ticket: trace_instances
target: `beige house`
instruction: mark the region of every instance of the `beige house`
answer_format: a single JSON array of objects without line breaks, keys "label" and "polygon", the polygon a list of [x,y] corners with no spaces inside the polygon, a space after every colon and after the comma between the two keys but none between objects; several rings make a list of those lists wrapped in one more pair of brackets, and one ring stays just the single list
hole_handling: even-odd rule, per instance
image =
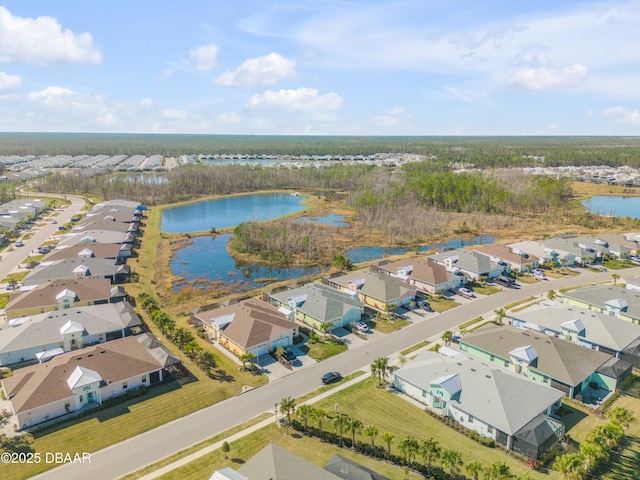
[{"label": "beige house", "polygon": [[31,286],[23,286],[20,291],[11,293],[5,309],[8,319],[38,314],[68,308],[120,302],[126,298],[126,294],[122,286],[112,286],[110,280],[104,279],[81,278],[72,280],[55,280]]},{"label": "beige house", "polygon": [[136,337],[129,337],[57,356],[46,363],[20,369],[13,376],[0,380],[3,390],[17,419],[16,428],[23,429],[57,417],[72,414],[84,408],[97,407],[106,400],[120,396],[143,386],[150,386],[161,382],[163,378],[163,371],[167,364],[180,363],[172,356],[170,362],[162,362],[154,352],[140,343],[147,334]]}]

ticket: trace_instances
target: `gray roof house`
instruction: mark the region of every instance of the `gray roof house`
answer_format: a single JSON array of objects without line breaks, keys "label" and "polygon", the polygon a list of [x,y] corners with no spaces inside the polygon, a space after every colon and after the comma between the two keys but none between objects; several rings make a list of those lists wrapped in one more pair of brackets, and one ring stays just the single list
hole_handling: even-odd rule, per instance
[{"label": "gray roof house", "polygon": [[479,254],[472,250],[462,249],[447,251],[438,253],[428,256],[428,258],[446,267],[448,271],[455,273],[458,272],[473,280],[477,280],[480,276],[487,276],[488,279],[495,278],[501,275],[505,269],[505,266],[491,260],[488,256]]},{"label": "gray roof house", "polygon": [[128,276],[131,268],[125,264],[116,264],[113,259],[95,258],[71,258],[69,259],[60,260],[49,262],[43,262],[37,266],[24,278],[23,283],[26,285],[34,285],[43,283],[54,280],[63,280],[81,278],[106,278],[110,279],[112,283],[120,283],[125,281]]},{"label": "gray roof house", "polygon": [[86,230],[88,231],[64,234],[57,246],[65,246],[74,245],[78,243],[91,243],[95,242],[100,243],[106,243],[119,244],[128,243],[132,244],[135,243],[135,235],[126,232],[122,232],[103,230]]},{"label": "gray roof house", "polygon": [[515,242],[507,245],[515,252],[527,256],[533,256],[540,259],[539,263],[544,264],[562,258],[566,258],[571,254],[564,250],[545,245],[542,241],[538,241],[527,240],[525,241]]},{"label": "gray roof house", "polygon": [[406,305],[415,298],[416,289],[401,280],[371,269],[362,269],[348,274],[331,278],[325,279],[329,286],[348,293],[367,305],[372,306],[381,310],[386,310],[387,306],[392,305],[401,306]]},{"label": "gray roof house", "polygon": [[306,480],[338,480],[341,478],[319,467],[273,443],[270,443],[239,468],[238,472],[245,476],[250,480],[299,480],[303,478]]},{"label": "gray roof house", "polygon": [[347,326],[352,322],[359,322],[364,311],[364,304],[350,295],[318,282],[312,282],[301,287],[269,295],[269,302],[279,307],[283,307],[292,313],[290,318],[310,325],[315,328],[322,329],[322,323],[332,323],[334,328]]},{"label": "gray roof house", "polygon": [[31,360],[45,361],[58,354],[78,349],[91,344],[102,343],[133,334],[134,328],[143,324],[128,302],[105,304],[70,308],[24,317],[17,317],[8,322],[0,331],[0,366]]},{"label": "gray roof house", "polygon": [[640,326],[609,315],[580,307],[551,301],[547,301],[542,304],[513,314],[510,322],[513,326],[558,337],[584,347],[603,352],[618,358],[622,357],[634,365],[640,365],[640,359],[637,352],[628,351],[630,345],[640,339]]},{"label": "gray roof house", "polygon": [[[620,382],[631,373],[632,365],[602,352],[591,350],[552,336],[508,326],[485,326],[460,339],[460,350],[471,354],[479,358],[510,369],[540,383],[551,386],[564,392],[572,398],[579,395],[595,399],[599,396],[603,397],[617,388]],[[620,368],[618,376],[610,377],[611,368],[604,369],[605,365],[610,366],[617,363]]]},{"label": "gray roof house", "polygon": [[626,288],[630,290],[639,291],[640,291],[640,276],[634,276],[626,280]]},{"label": "gray roof house", "polygon": [[640,291],[609,285],[595,285],[591,286],[569,291],[563,294],[563,302],[567,304],[574,305],[610,315],[632,323],[640,324]]},{"label": "gray roof house", "polygon": [[[469,355],[451,350],[451,355],[444,355],[429,351],[421,353],[415,360],[395,372],[394,385],[400,391],[424,404],[431,410],[441,415],[450,417],[484,437],[488,437],[524,455],[538,457],[558,442],[564,433],[562,425],[548,417],[554,406],[558,405],[564,393],[551,387],[534,382],[516,374],[507,368],[484,362]],[[534,444],[521,438],[532,428],[545,431],[549,434],[538,439]]]},{"label": "gray roof house", "polygon": [[376,472],[353,461],[338,454],[335,454],[324,466],[323,468],[344,480],[389,480],[388,478]]},{"label": "gray roof house", "polygon": [[422,291],[434,294],[439,291],[455,290],[466,282],[466,277],[448,270],[445,266],[425,257],[419,257],[390,263],[378,264],[378,270],[386,274],[400,279]]}]

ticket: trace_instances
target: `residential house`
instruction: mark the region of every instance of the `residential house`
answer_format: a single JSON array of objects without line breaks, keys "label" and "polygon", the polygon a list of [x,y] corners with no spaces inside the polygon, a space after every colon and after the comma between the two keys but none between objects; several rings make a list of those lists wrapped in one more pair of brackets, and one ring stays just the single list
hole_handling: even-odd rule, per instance
[{"label": "residential house", "polygon": [[136,241],[136,237],[132,233],[104,230],[88,230],[83,232],[74,232],[63,235],[58,243],[58,247],[75,245],[79,243],[109,243],[122,245],[127,244],[133,246]]},{"label": "residential house", "polygon": [[640,367],[640,352],[637,347],[640,342],[640,326],[631,323],[599,312],[572,305],[564,304],[553,301],[545,301],[543,304],[512,314],[511,323],[514,327],[520,328],[561,338],[587,348],[605,353],[618,358],[622,358],[636,367]]},{"label": "residential house", "polygon": [[494,365],[448,348],[446,355],[428,351],[419,354],[417,358],[394,373],[394,386],[400,391],[426,405],[428,409],[440,415],[452,418],[467,428],[476,431],[480,436],[490,438],[524,456],[537,458],[557,444],[564,434],[563,425],[549,417],[554,407],[560,405],[564,393],[551,387],[534,382],[516,374],[507,367]]},{"label": "residential house", "polygon": [[489,279],[495,278],[503,274],[505,270],[505,266],[493,261],[485,255],[479,254],[473,250],[461,249],[458,249],[437,253],[427,257],[440,265],[444,265],[449,272],[462,274],[470,280],[475,281],[482,277]]},{"label": "residential house", "polygon": [[335,454],[323,467],[325,470],[344,480],[389,480],[388,478],[341,455]]},{"label": "residential house", "polygon": [[591,264],[601,260],[608,251],[605,242],[595,237],[589,236],[561,236],[546,239],[541,241],[547,248],[551,248],[557,251],[565,251],[569,253],[564,256],[558,255],[557,262],[569,266],[577,264],[584,265]]},{"label": "residential house", "polygon": [[331,323],[333,328],[344,327],[353,322],[360,322],[364,309],[364,304],[350,295],[318,282],[313,282],[300,287],[269,295],[269,302],[278,307],[283,311],[290,314],[290,319],[299,321],[319,330],[323,330],[323,325]]},{"label": "residential house", "polygon": [[196,314],[198,325],[206,331],[212,339],[232,352],[236,356],[251,353],[258,357],[274,351],[279,347],[284,347],[292,345],[295,337],[299,335],[299,328],[298,324],[290,320],[274,306],[255,298],[251,298],[232,305]]},{"label": "residential house", "polygon": [[395,305],[396,307],[406,305],[415,299],[416,289],[403,281],[372,269],[362,269],[351,273],[331,278],[326,278],[325,280],[329,286],[350,294],[365,304],[380,310],[388,310],[390,306]]},{"label": "residential house", "polygon": [[525,240],[527,241],[516,242],[506,245],[511,248],[514,253],[524,256],[524,257],[531,256],[539,259],[539,265],[547,264],[553,261],[554,262],[560,263],[560,261],[573,264],[574,258],[569,252],[561,249],[551,247],[546,245],[541,241],[537,241]]},{"label": "residential house", "polygon": [[499,264],[508,265],[508,270],[524,273],[536,268],[540,265],[540,258],[526,253],[521,250],[505,245],[492,244],[480,247],[474,250],[477,254],[485,255],[493,262]]},{"label": "residential house", "polygon": [[445,266],[425,257],[420,257],[391,263],[379,264],[378,269],[381,272],[400,279],[413,286],[420,291],[432,294],[442,291],[455,290],[466,283],[466,278],[462,275],[448,270]]},{"label": "residential house", "polygon": [[54,280],[35,285],[22,286],[20,290],[10,294],[5,310],[8,320],[18,317],[37,314],[60,309],[120,302],[126,299],[126,293],[122,286],[112,286],[109,279],[82,278],[70,280]]},{"label": "residential house", "polygon": [[596,285],[569,291],[563,294],[563,302],[570,305],[574,305],[591,310],[607,314],[635,324],[640,324],[640,291],[609,285]]},{"label": "residential house", "polygon": [[122,250],[120,244],[111,244],[93,242],[89,244],[83,243],[79,243],[75,245],[67,246],[63,246],[52,250],[44,257],[43,261],[46,262],[66,259],[71,258],[103,258],[112,259],[117,263],[125,263],[131,252]]},{"label": "residential house", "polygon": [[93,258],[71,258],[69,259],[60,260],[49,262],[43,262],[34,268],[23,280],[24,285],[35,285],[54,280],[64,280],[90,278],[107,278],[113,283],[122,283],[128,278],[130,271],[130,267],[125,264],[116,264],[113,259]]},{"label": "residential house", "polygon": [[0,331],[0,366],[34,360],[45,361],[53,356],[90,345],[118,339],[140,331],[141,321],[128,302],[78,307],[11,319]]},{"label": "residential house", "polygon": [[638,251],[638,242],[626,238],[625,235],[616,233],[604,233],[598,235],[598,238],[608,243],[608,252],[617,256],[620,257],[627,255],[636,255]]},{"label": "residential house", "polygon": [[[117,397],[144,386],[151,386],[162,381],[167,366],[162,364],[134,337],[126,337],[121,339],[58,355],[45,364],[38,364],[18,370],[11,376],[0,380],[4,392],[10,404],[11,412],[17,419],[16,424],[18,429],[27,428],[45,421],[66,415],[71,415],[83,409],[98,406],[108,399]],[[167,357],[171,358],[170,365],[180,364],[178,359],[172,356],[167,349]]]},{"label": "residential house", "polygon": [[[570,398],[596,396],[599,391],[614,391],[618,386],[631,372],[632,366],[628,363],[601,352],[584,348],[556,337],[508,326],[489,326],[483,327],[460,339],[460,350],[471,354],[481,359],[512,370],[533,380],[565,392]],[[612,365],[616,373],[612,376]]]}]

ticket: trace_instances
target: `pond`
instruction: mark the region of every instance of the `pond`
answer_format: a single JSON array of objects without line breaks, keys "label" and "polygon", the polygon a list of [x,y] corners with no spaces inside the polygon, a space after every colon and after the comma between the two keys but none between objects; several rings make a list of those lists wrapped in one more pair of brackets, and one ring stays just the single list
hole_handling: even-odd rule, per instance
[{"label": "pond", "polygon": [[603,196],[597,196],[581,202],[588,208],[589,212],[602,215],[623,216],[634,218],[640,218],[640,197]]},{"label": "pond", "polygon": [[308,216],[302,217],[295,219],[295,222],[302,223],[309,223],[326,225],[333,226],[347,226],[348,224],[346,221],[344,216],[331,213],[326,215],[317,217],[318,216]]},{"label": "pond", "polygon": [[265,282],[260,282],[261,279],[270,279],[267,283],[295,279],[306,275],[317,274],[322,271],[321,267],[302,267],[280,268],[248,263],[237,261],[230,256],[227,250],[227,245],[231,237],[230,233],[214,237],[204,236],[193,238],[191,244],[177,251],[170,262],[170,267],[173,274],[185,279],[174,283],[174,290],[178,291],[185,283],[195,281],[193,287],[204,287],[210,282],[221,282],[226,285],[233,285],[234,292],[246,292],[265,285]]},{"label": "pond", "polygon": [[304,209],[301,202],[307,197],[285,193],[265,193],[228,197],[208,200],[166,209],[162,213],[161,231],[169,233],[185,233],[208,230],[213,227],[217,229],[233,227],[243,222],[250,221],[261,221],[293,213]]},{"label": "pond", "polygon": [[[413,249],[404,247],[398,248],[389,248],[374,246],[364,246],[348,250],[345,254],[353,263],[359,263],[369,261],[388,256],[405,254]],[[431,250],[449,248],[460,248],[471,245],[476,245],[491,244],[495,242],[495,237],[487,235],[478,235],[469,240],[463,239],[455,239],[447,242],[429,245],[421,246],[418,251],[423,252]]]}]

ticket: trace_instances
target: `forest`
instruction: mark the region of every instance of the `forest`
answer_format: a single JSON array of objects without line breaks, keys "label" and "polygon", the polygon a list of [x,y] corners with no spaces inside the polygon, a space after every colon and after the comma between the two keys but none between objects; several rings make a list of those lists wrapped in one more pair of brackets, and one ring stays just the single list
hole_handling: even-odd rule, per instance
[{"label": "forest", "polygon": [[195,135],[188,135],[40,133],[0,133],[0,155],[89,155],[102,154],[109,155],[126,154],[177,156],[185,154],[240,154],[319,155],[368,155],[378,153],[412,153],[424,155],[443,165],[462,162],[472,164],[479,168],[487,168],[544,165],[549,166],[572,165],[600,165],[640,167],[640,137],[389,137],[291,136]]}]

